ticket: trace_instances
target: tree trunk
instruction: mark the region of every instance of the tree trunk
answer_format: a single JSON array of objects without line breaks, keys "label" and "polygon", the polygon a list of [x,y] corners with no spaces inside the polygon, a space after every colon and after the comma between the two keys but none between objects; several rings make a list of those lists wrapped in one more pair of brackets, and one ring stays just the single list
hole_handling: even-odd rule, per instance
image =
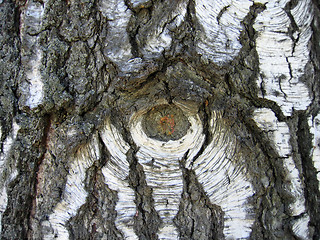
[{"label": "tree trunk", "polygon": [[0,0],[0,80],[0,140],[0,213],[1,239],[241,239],[320,239],[320,116],[319,109],[320,45],[320,4],[315,0],[295,1],[203,0]]}]

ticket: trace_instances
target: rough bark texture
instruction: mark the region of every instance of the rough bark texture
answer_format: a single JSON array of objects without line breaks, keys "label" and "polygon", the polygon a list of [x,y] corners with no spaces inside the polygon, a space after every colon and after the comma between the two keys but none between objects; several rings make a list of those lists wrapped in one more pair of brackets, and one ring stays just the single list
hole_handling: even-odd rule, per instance
[{"label": "rough bark texture", "polygon": [[317,0],[296,1],[292,0],[271,1],[190,0],[0,0],[0,233],[1,239],[286,239],[320,239],[320,44],[320,6]]}]

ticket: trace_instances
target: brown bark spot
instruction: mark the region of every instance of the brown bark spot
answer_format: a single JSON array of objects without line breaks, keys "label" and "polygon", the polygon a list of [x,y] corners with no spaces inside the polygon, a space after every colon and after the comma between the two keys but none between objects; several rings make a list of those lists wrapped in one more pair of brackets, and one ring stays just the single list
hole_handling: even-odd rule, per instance
[{"label": "brown bark spot", "polygon": [[142,124],[143,129],[147,136],[161,141],[177,140],[181,138],[185,135],[190,126],[190,124],[187,118],[183,112],[180,108],[174,105],[170,105],[164,104],[166,105],[161,105],[154,107],[146,113],[143,119]]}]

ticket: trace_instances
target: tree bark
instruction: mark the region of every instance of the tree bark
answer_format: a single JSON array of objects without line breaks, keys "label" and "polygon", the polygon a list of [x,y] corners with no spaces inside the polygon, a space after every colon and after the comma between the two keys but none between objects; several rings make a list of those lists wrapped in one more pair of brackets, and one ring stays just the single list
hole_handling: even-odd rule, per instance
[{"label": "tree bark", "polygon": [[320,4],[315,0],[296,1],[292,0],[271,1],[189,0],[164,1],[154,0],[0,0],[0,147],[0,239],[295,239],[320,239],[320,115],[319,111],[320,45]]}]

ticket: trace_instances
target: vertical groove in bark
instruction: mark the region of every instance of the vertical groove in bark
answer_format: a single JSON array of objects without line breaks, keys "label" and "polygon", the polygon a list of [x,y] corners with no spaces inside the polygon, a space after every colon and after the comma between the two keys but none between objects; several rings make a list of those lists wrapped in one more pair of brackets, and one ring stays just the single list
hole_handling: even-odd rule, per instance
[{"label": "vertical groove in bark", "polygon": [[[313,96],[313,101],[309,113],[309,126],[306,126],[304,122],[307,118],[305,115],[301,115],[299,119],[301,141],[299,146],[304,160],[304,171],[307,188],[307,197],[311,220],[311,225],[313,225],[315,233],[314,234],[313,239],[320,239],[320,222],[319,218],[320,204],[320,161],[318,156],[320,151],[319,138],[319,124],[316,119],[319,119],[320,105],[320,48],[319,44],[320,38],[320,5],[319,1],[313,1],[314,9],[314,18],[312,24],[313,35],[312,38],[312,46],[311,59],[314,70],[314,81],[310,86]],[[304,149],[306,142],[304,141],[308,141],[307,149]],[[310,136],[310,129],[312,128],[314,132]],[[315,183],[319,183],[316,188]],[[310,142],[312,138],[312,144]],[[308,153],[307,150],[311,150]]]},{"label": "vertical groove in bark", "polygon": [[104,164],[97,163],[89,169],[86,181],[86,188],[88,192],[91,191],[91,194],[87,197],[86,202],[79,210],[76,216],[70,219],[68,223],[71,239],[122,239],[122,237],[116,228],[114,223],[116,216],[115,206],[117,198],[116,196],[116,192],[111,190],[104,182],[104,177],[101,171],[101,168]]},{"label": "vertical groove in bark", "polygon": [[179,214],[175,217],[175,221],[180,230],[180,239],[204,239],[223,239],[223,231],[224,219],[223,221],[224,214],[220,207],[216,205],[212,204],[206,195],[201,185],[198,181],[193,171],[186,169],[182,160],[181,164],[181,168],[183,172],[184,189],[182,195]]},{"label": "vertical groove in bark", "polygon": [[[45,148],[43,140],[46,140],[44,132],[46,128],[46,124],[43,118],[33,118],[30,116],[24,116],[24,119],[20,119],[19,124],[21,128],[14,146],[14,151],[22,154],[19,156],[11,155],[9,160],[16,164],[18,174],[14,181],[8,186],[8,205],[3,217],[3,223],[2,236],[9,239],[13,236],[17,236],[19,238],[28,238],[28,233],[30,230],[30,219],[33,207],[33,203],[36,193],[36,189],[35,189],[37,178],[37,171],[39,162],[42,159],[45,152]],[[19,135],[23,132],[30,133],[25,135]],[[32,146],[32,148],[27,149],[23,146]],[[34,134],[35,131],[39,133]]]},{"label": "vertical groove in bark", "polygon": [[35,175],[33,176],[34,180],[34,185],[33,190],[34,188],[34,194],[32,202],[32,205],[30,209],[29,225],[28,228],[27,236],[29,239],[33,237],[34,236],[32,222],[34,217],[35,217],[37,205],[37,197],[39,193],[38,190],[39,181],[40,175],[39,177],[40,167],[43,161],[46,156],[49,146],[48,147],[49,139],[49,132],[51,127],[52,121],[52,116],[48,115],[45,115],[43,119],[45,125],[43,129],[43,134],[41,142],[41,147],[44,147],[43,152],[39,159],[38,160],[35,165],[34,173]]},{"label": "vertical groove in bark", "polygon": [[319,182],[317,178],[317,171],[312,160],[312,155],[310,154],[312,149],[312,136],[310,133],[310,129],[308,125],[308,120],[304,112],[300,112],[298,120],[298,127],[297,132],[299,152],[301,156],[302,164],[304,179],[306,187],[305,196],[306,194],[307,205],[308,211],[310,215],[310,225],[313,229],[314,233],[313,235],[313,239],[318,239],[320,236],[320,199]]},{"label": "vertical groove in bark", "polygon": [[154,200],[152,197],[152,189],[147,184],[145,178],[145,174],[142,166],[138,162],[136,154],[136,148],[131,148],[128,154],[127,158],[130,163],[130,175],[129,175],[131,187],[135,190],[135,200],[136,206],[135,225],[135,229],[138,234],[139,239],[158,239],[157,234],[158,229],[161,224],[161,220],[159,216],[154,207]]},{"label": "vertical groove in bark", "polygon": [[4,215],[10,203],[8,203],[10,185],[17,175],[17,170],[12,156],[12,151],[18,147],[15,143],[18,133],[19,127],[15,118],[17,109],[17,94],[18,80],[20,68],[20,56],[19,27],[19,10],[13,1],[6,1],[0,3],[0,225],[0,239],[2,235],[1,232],[3,232],[6,227],[4,223],[6,221]]}]

